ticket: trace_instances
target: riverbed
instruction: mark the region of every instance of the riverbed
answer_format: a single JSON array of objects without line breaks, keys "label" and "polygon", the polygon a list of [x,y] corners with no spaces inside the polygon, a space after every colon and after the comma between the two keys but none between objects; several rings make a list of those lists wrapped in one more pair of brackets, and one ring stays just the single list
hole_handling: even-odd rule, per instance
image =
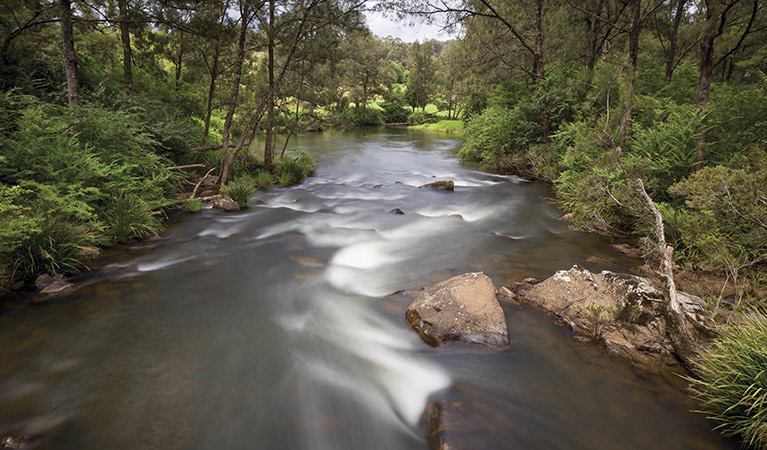
[{"label": "riverbed", "polygon": [[[499,286],[529,276],[543,278],[578,263],[592,270],[634,271],[639,263],[616,252],[603,237],[571,230],[559,217],[549,186],[515,177],[488,174],[461,164],[455,154],[460,142],[442,134],[402,129],[370,129],[352,132],[309,134],[295,138],[292,147],[311,153],[318,165],[317,173],[297,187],[256,191],[248,208],[228,215],[207,209],[171,223],[160,238],[109,252],[73,293],[44,304],[10,306],[0,316],[0,436],[15,431],[32,436],[31,444],[40,448],[169,449],[427,449],[421,418],[429,401],[445,400],[459,406],[482,428],[478,431],[486,449],[735,449],[737,445],[720,437],[682,392],[657,377],[634,372],[629,364],[588,343],[580,343],[538,311],[504,304],[511,342],[509,349],[498,352],[457,342],[434,350],[423,343],[405,322],[403,305],[385,297],[398,290],[417,288],[467,271],[483,271]],[[417,187],[443,178],[455,181],[455,193]]]}]

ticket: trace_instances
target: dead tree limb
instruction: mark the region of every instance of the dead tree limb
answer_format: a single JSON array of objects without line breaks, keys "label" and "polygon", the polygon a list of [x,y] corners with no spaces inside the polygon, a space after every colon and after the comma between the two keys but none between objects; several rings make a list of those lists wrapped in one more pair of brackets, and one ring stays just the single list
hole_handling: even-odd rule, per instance
[{"label": "dead tree limb", "polygon": [[172,171],[175,170],[181,170],[193,168],[202,168],[207,167],[203,164],[199,163],[197,164],[193,164],[177,166],[166,167],[166,170]]},{"label": "dead tree limb", "polygon": [[673,321],[675,330],[670,330],[670,337],[679,357],[690,367],[692,359],[697,353],[698,346],[693,338],[685,318],[685,314],[679,299],[673,275],[673,247],[666,244],[663,220],[661,214],[646,191],[641,178],[636,180],[640,192],[654,216],[657,246],[658,251],[661,257],[661,275],[665,280],[668,291],[668,310]]},{"label": "dead tree limb", "polygon": [[206,173],[197,183],[195,186],[189,199],[194,199],[195,196],[201,184],[216,168],[217,167],[214,167],[209,170]]}]

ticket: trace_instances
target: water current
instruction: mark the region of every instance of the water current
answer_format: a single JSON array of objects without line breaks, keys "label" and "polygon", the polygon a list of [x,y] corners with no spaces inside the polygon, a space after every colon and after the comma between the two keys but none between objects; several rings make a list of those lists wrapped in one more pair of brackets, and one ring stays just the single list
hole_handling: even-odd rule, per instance
[{"label": "water current", "polygon": [[[499,352],[457,343],[432,350],[404,323],[404,305],[384,297],[395,291],[423,286],[468,271],[484,271],[497,286],[529,276],[542,278],[578,263],[590,269],[634,270],[637,263],[615,252],[602,237],[570,230],[551,200],[551,187],[512,176],[490,175],[462,165],[455,154],[460,142],[443,135],[397,129],[299,136],[293,146],[311,154],[319,165],[316,175],[298,186],[257,191],[246,210],[228,215],[208,209],[173,221],[160,238],[109,252],[74,293],[40,305],[10,305],[0,312],[0,433],[21,432],[32,436],[32,447],[63,449],[426,449],[421,417],[428,402],[441,399],[460,406],[479,424],[486,449],[715,449],[736,447],[718,436],[683,393],[656,377],[634,373],[629,366],[590,344],[577,342],[567,329],[556,326],[542,312],[504,304],[511,340],[510,349]],[[456,192],[439,192],[417,186],[440,179],[454,179]],[[405,215],[389,212],[399,207]]]}]

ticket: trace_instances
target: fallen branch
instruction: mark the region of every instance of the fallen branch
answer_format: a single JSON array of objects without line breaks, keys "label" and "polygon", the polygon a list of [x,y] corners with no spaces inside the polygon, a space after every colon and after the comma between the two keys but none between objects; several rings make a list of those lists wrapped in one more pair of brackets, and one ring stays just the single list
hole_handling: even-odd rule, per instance
[{"label": "fallen branch", "polygon": [[194,199],[195,196],[199,187],[204,180],[217,168],[215,167],[214,167],[209,170],[206,173],[197,183],[194,188],[190,197],[190,199]]},{"label": "fallen branch", "polygon": [[639,190],[655,218],[655,228],[658,251],[662,258],[660,275],[665,279],[668,290],[668,306],[676,328],[676,333],[671,332],[671,339],[677,349],[678,356],[684,360],[685,364],[690,365],[692,357],[696,355],[698,347],[690,332],[682,306],[679,300],[673,275],[673,247],[666,244],[663,220],[661,214],[646,191],[641,179],[636,179]]},{"label": "fallen branch", "polygon": [[207,167],[203,164],[199,163],[197,164],[193,164],[177,166],[166,167],[167,170],[171,171],[176,170],[180,170],[194,168],[202,168]]},{"label": "fallen branch", "polygon": [[[208,201],[223,197],[219,194],[215,194],[215,195],[206,196],[204,197],[200,197],[198,200],[205,202]],[[192,200],[194,200],[194,198],[185,198],[187,199],[182,199],[177,201],[176,204],[185,204]]]},{"label": "fallen branch", "polygon": [[193,152],[201,152],[219,149],[223,148],[223,144],[215,144],[217,145],[212,145],[196,147],[191,149],[190,151]]}]

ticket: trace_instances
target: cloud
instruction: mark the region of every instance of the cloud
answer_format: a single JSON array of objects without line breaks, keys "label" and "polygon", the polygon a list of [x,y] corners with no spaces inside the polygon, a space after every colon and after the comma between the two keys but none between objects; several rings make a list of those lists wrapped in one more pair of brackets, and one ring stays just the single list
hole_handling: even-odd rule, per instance
[{"label": "cloud", "polygon": [[401,39],[406,42],[413,42],[417,40],[422,42],[429,39],[448,40],[456,37],[452,34],[440,31],[440,26],[415,21],[414,25],[409,25],[407,20],[401,20],[395,21],[379,12],[373,11],[366,11],[365,14],[367,20],[367,24],[375,36],[376,35],[380,37],[390,36]]}]

